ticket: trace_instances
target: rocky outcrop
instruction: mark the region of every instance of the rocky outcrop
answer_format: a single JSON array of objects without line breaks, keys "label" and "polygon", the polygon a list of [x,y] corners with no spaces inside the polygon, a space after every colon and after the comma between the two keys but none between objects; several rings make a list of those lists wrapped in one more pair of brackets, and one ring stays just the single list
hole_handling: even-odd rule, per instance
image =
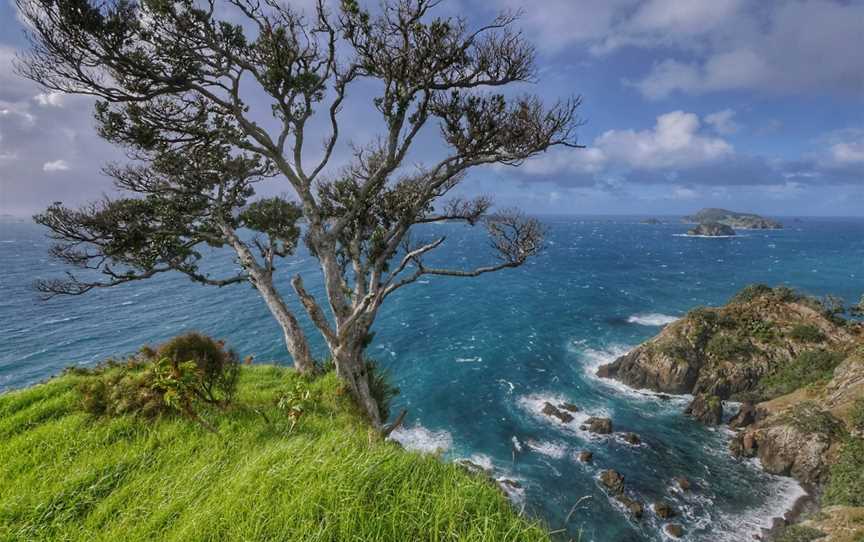
[{"label": "rocky outcrop", "polygon": [[754,404],[749,401],[745,401],[739,408],[738,412],[731,418],[728,424],[731,429],[740,429],[751,425],[757,421],[757,410]]},{"label": "rocky outcrop", "polygon": [[584,421],[586,422],[580,427],[583,430],[598,434],[611,434],[613,430],[612,419],[600,417],[591,417]]},{"label": "rocky outcrop", "polygon": [[783,225],[779,222],[751,213],[744,213],[715,208],[705,208],[693,215],[684,217],[683,221],[689,223],[700,223],[713,222],[740,229],[782,229]]},{"label": "rocky outcrop", "polygon": [[561,410],[554,405],[548,402],[546,402],[541,412],[545,415],[556,418],[563,423],[569,423],[574,419],[572,415],[568,413]]},{"label": "rocky outcrop", "polygon": [[662,519],[668,519],[673,517],[677,515],[677,513],[673,507],[667,502],[662,501],[654,503],[653,508],[654,511],[657,516]]},{"label": "rocky outcrop", "polygon": [[684,413],[708,425],[720,425],[722,422],[723,408],[721,399],[715,395],[699,394],[690,402]]},{"label": "rocky outcrop", "polygon": [[687,235],[694,236],[723,237],[735,236],[736,234],[734,229],[727,225],[714,222],[701,223],[695,227],[688,230]]},{"label": "rocky outcrop", "polygon": [[642,443],[640,437],[636,434],[631,432],[625,434],[624,437],[625,442],[634,446],[637,446]]},{"label": "rocky outcrop", "polygon": [[836,351],[846,351],[864,336],[861,325],[839,325],[826,316],[817,301],[796,294],[785,288],[770,288],[766,286],[751,286],[741,291],[723,308],[695,308],[683,318],[666,326],[658,335],[598,370],[598,376],[618,380],[634,388],[679,394],[683,393],[715,395],[721,399],[771,399],[773,392],[763,386],[763,379],[790,364],[803,352],[821,349]]},{"label": "rocky outcrop", "polygon": [[583,463],[591,463],[593,460],[593,453],[589,451],[581,451],[578,456],[579,461]]},{"label": "rocky outcrop", "polygon": [[624,476],[614,470],[610,469],[608,470],[604,470],[600,475],[600,481],[607,490],[614,495],[622,494],[624,490]]},{"label": "rocky outcrop", "polygon": [[681,538],[684,534],[684,527],[678,524],[670,524],[665,526],[664,531],[670,536],[674,538]]}]

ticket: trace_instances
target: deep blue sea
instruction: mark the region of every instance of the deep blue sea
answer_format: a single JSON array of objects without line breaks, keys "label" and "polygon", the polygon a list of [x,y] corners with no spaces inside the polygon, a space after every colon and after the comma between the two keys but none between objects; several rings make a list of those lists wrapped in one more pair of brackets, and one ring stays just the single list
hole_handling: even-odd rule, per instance
[{"label": "deep blue sea", "polygon": [[[727,432],[707,429],[683,416],[686,396],[668,401],[596,379],[593,369],[660,331],[660,326],[698,305],[719,305],[748,283],[786,284],[815,295],[834,293],[852,302],[864,292],[864,219],[784,219],[786,230],[741,232],[737,238],[710,239],[681,237],[688,227],[674,220],[665,225],[642,225],[637,217],[547,217],[547,250],[521,268],[473,279],[431,277],[399,292],[382,309],[369,353],[388,369],[402,392],[393,409],[409,408],[406,426],[395,436],[408,447],[444,451],[446,458],[469,458],[523,484],[511,497],[527,514],[541,517],[563,539],[603,542],[662,540],[661,525],[647,510],[643,521],[634,521],[602,492],[596,479],[601,469],[614,468],[625,475],[628,494],[649,504],[664,497],[680,510],[689,541],[741,541],[782,513],[802,491],[793,481],[763,474],[754,463],[734,460],[727,452]],[[64,269],[49,259],[44,231],[32,224],[0,222],[0,390],[25,386],[48,378],[70,365],[88,365],[194,329],[225,339],[242,356],[253,354],[258,362],[283,362],[287,359],[278,329],[254,291],[244,284],[221,289],[195,285],[181,276],[169,276],[77,297],[40,301],[29,286],[34,279],[56,275]],[[464,265],[488,261],[483,232],[447,224],[430,227],[419,236],[446,233],[449,238],[438,259]],[[611,416],[617,431],[636,431],[644,443],[632,447],[618,437],[596,437],[579,430],[579,421],[590,415]],[[281,285],[287,293],[289,275],[300,271],[311,290],[321,293],[313,259],[302,253],[281,265]],[[545,400],[568,400],[583,409],[572,424],[558,424],[539,413]],[[686,495],[672,489],[673,476],[687,476],[697,488]],[[235,265],[227,255],[215,254],[214,270],[229,270]],[[580,450],[593,450],[594,463],[585,466],[575,459]],[[317,351],[323,355],[323,342],[309,329]]]}]

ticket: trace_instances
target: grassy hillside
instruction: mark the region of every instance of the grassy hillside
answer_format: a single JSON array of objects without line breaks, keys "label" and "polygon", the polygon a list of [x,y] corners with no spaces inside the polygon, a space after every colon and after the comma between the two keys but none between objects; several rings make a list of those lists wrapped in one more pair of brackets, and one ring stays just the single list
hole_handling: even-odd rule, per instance
[{"label": "grassy hillside", "polygon": [[396,445],[377,440],[341,393],[333,375],[325,376],[308,385],[314,400],[293,431],[284,412],[276,406],[278,397],[292,389],[299,379],[292,371],[270,366],[243,366],[235,405],[227,411],[210,410],[205,418],[218,429],[218,435],[187,419],[171,417],[148,420],[127,416],[116,418],[94,417],[81,411],[78,384],[88,376],[68,374],[31,388],[0,395],[0,540],[172,541],[177,540],[381,541],[386,540],[548,541],[546,531],[520,517],[491,482],[434,458],[404,451]]}]

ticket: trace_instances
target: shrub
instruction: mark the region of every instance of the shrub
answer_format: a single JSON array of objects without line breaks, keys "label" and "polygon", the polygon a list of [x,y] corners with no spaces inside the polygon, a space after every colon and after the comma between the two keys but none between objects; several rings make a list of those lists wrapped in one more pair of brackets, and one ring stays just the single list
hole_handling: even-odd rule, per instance
[{"label": "shrub", "polygon": [[813,528],[800,525],[790,525],[783,528],[773,539],[777,542],[810,542],[827,536],[825,533]]},{"label": "shrub", "polygon": [[802,324],[798,324],[791,329],[788,333],[788,336],[793,339],[801,342],[816,343],[822,343],[826,338],[820,329],[812,325]]},{"label": "shrub", "polygon": [[163,399],[163,393],[156,385],[156,375],[142,365],[110,368],[103,371],[90,373],[77,387],[82,396],[81,402],[84,410],[89,413],[98,416],[140,415],[146,418],[154,418],[171,410]]},{"label": "shrub", "polygon": [[840,353],[821,350],[803,351],[786,365],[780,368],[774,373],[764,378],[760,384],[760,386],[768,397],[774,397],[788,393],[807,385],[830,379],[836,366],[843,360],[844,356]]},{"label": "shrub", "polygon": [[716,334],[708,342],[706,346],[706,352],[721,360],[741,360],[749,358],[756,350],[755,348],[748,340],[725,334]]},{"label": "shrub", "polygon": [[864,432],[864,398],[859,398],[854,402],[849,414],[851,429]]},{"label": "shrub", "polygon": [[833,439],[838,439],[846,436],[846,431],[842,422],[836,418],[829,412],[822,410],[813,402],[808,401],[797,404],[793,407],[790,412],[784,415],[781,421],[788,423],[803,433],[810,434],[821,434]]},{"label": "shrub", "polygon": [[745,303],[764,296],[771,294],[773,291],[771,287],[764,284],[752,284],[746,286],[731,298],[730,303]]},{"label": "shrub", "polygon": [[388,420],[390,413],[390,409],[392,401],[400,392],[399,388],[391,384],[389,372],[380,368],[375,360],[366,360],[366,366],[369,377],[370,393],[375,400],[378,406],[380,415],[382,420]]},{"label": "shrub", "polygon": [[212,404],[220,403],[225,404],[230,402],[235,391],[239,372],[239,359],[235,352],[224,349],[224,342],[215,340],[200,333],[191,332],[173,338],[159,347],[156,353],[157,359],[165,358],[176,364],[181,364],[187,362],[194,362],[199,376],[191,390],[201,399]]},{"label": "shrub", "polygon": [[310,410],[314,403],[311,391],[303,381],[298,381],[293,388],[279,398],[277,402],[277,407],[281,410],[285,412],[290,422],[289,432],[293,431],[302,416]]},{"label": "shrub", "polygon": [[826,487],[824,501],[830,505],[864,506],[864,439],[858,438],[848,438],[845,442],[837,460],[831,467],[829,481]]}]

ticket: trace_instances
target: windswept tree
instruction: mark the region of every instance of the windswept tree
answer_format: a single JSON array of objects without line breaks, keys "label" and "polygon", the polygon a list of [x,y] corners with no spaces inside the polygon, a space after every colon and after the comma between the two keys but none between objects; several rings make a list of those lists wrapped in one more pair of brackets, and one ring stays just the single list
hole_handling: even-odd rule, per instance
[{"label": "windswept tree", "polygon": [[[535,51],[513,27],[517,16],[504,13],[485,26],[473,29],[461,18],[435,18],[430,12],[441,0],[387,0],[372,12],[349,0],[331,9],[322,0],[307,17],[276,0],[16,0],[33,47],[19,58],[19,73],[54,91],[95,96],[99,135],[125,148],[136,161],[128,167],[108,167],[120,188],[133,192],[130,198],[103,201],[76,211],[55,204],[39,217],[58,240],[54,253],[68,262],[103,273],[98,281],[81,274],[40,285],[48,293],[76,293],[176,270],[201,283],[220,285],[248,281],[257,288],[285,331],[286,343],[299,371],[313,370],[306,337],[272,283],[276,259],[291,255],[300,236],[298,220],[305,221],[303,241],[319,263],[327,299],[317,299],[307,291],[299,274],[290,280],[295,294],[328,346],[338,374],[376,427],[384,422],[370,388],[370,376],[363,354],[377,312],[388,296],[425,275],[472,277],[520,265],[542,248],[542,226],[517,211],[490,213],[489,199],[446,199],[471,168],[487,164],[516,165],[554,146],[576,147],[578,97],[546,106],[535,96],[497,93],[497,89],[535,79]],[[470,270],[429,266],[425,257],[444,243],[444,237],[415,241],[416,225],[455,220],[486,227],[496,258],[488,265]],[[362,80],[376,90],[371,105],[381,118],[382,133],[365,143],[353,142],[353,159],[334,172],[334,154],[347,127],[339,125],[346,99]],[[198,267],[203,244],[232,247],[242,270],[231,277],[212,277]],[[437,125],[443,153],[426,164],[405,164],[424,128]],[[286,182],[297,204],[281,199],[253,200],[253,183],[271,175]],[[324,145],[308,145],[315,127],[324,125]],[[242,227],[256,232],[250,241],[237,233]]]}]

